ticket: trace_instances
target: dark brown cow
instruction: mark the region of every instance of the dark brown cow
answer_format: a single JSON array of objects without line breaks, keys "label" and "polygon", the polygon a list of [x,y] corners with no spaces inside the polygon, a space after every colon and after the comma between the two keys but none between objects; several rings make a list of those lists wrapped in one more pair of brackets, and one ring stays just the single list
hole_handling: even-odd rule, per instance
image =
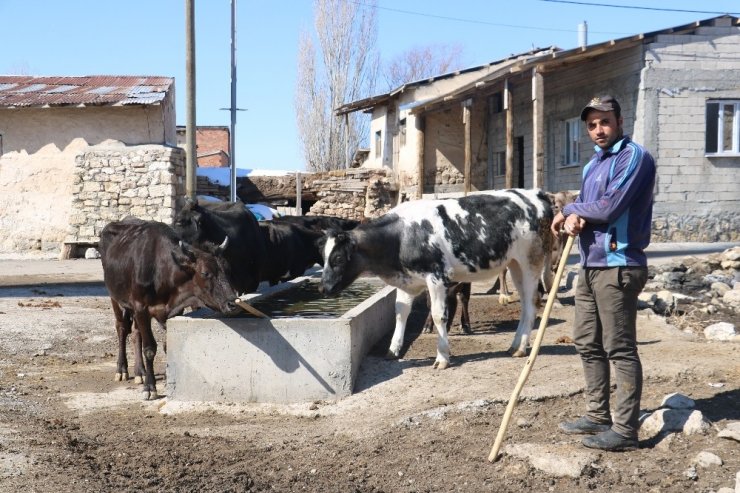
[{"label": "dark brown cow", "polygon": [[135,340],[135,373],[139,378],[145,375],[143,395],[145,399],[157,398],[153,364],[157,346],[151,328],[151,319],[155,318],[164,327],[168,318],[181,313],[187,307],[207,306],[217,311],[226,312],[234,310],[236,294],[229,284],[227,264],[218,251],[211,253],[193,248],[182,242],[173,230],[163,223],[132,218],[127,218],[122,221],[111,222],[102,230],[99,244],[105,284],[109,292],[115,317],[119,346],[116,380],[128,380],[128,364],[126,356],[126,340],[134,322],[136,327]]}]

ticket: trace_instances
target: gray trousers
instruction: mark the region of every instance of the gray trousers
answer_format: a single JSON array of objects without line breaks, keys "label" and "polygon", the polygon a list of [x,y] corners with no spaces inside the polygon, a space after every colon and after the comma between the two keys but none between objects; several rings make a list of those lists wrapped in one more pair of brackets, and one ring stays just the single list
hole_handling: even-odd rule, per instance
[{"label": "gray trousers", "polygon": [[582,361],[586,381],[587,417],[593,421],[600,423],[612,422],[610,411],[610,361],[614,367],[616,386],[616,400],[612,429],[621,435],[636,439],[639,428],[639,413],[643,379],[642,368],[637,349],[636,330],[637,297],[647,281],[647,267],[615,267],[610,268],[581,268],[575,297],[576,307],[575,313],[574,342]]}]

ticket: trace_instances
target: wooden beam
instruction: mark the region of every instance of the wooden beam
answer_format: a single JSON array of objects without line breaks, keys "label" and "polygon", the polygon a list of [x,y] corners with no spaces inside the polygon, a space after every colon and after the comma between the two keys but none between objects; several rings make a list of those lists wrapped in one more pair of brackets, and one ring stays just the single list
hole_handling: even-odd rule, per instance
[{"label": "wooden beam", "polygon": [[416,197],[421,200],[424,190],[424,150],[425,128],[425,115],[416,115],[415,122],[417,147],[416,150],[418,184]]},{"label": "wooden beam", "polygon": [[472,100],[468,99],[463,102],[463,116],[464,138],[464,193],[467,195],[471,190],[471,158],[472,154],[471,143],[471,116],[470,107],[472,104]]},{"label": "wooden beam", "polygon": [[505,166],[505,187],[508,189],[513,188],[514,178],[513,174],[514,162],[514,142],[513,119],[512,96],[509,84],[509,79],[506,79],[504,84],[504,108],[506,112],[506,127],[505,131],[506,145],[506,153],[505,157],[506,161]]},{"label": "wooden beam", "polygon": [[543,76],[535,68],[532,72],[532,89],[533,111],[533,179],[532,188],[542,188],[544,185],[543,181],[544,175],[544,97]]}]

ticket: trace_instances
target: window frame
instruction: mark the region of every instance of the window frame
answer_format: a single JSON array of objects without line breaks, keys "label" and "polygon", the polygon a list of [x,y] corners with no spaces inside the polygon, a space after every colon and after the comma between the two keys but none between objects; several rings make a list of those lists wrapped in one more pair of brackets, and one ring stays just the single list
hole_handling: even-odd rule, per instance
[{"label": "window frame", "polygon": [[560,168],[567,168],[581,165],[580,157],[581,149],[581,122],[580,117],[575,117],[564,120],[563,133],[563,158]]},{"label": "window frame", "polygon": [[378,158],[382,158],[382,131],[378,129],[375,133],[375,157]]},{"label": "window frame", "polygon": [[[712,99],[706,101],[705,108],[705,157],[735,157],[740,156],[740,99]],[[725,149],[725,141],[727,130],[726,122],[724,118],[727,108],[731,108],[731,122],[730,149]]]}]

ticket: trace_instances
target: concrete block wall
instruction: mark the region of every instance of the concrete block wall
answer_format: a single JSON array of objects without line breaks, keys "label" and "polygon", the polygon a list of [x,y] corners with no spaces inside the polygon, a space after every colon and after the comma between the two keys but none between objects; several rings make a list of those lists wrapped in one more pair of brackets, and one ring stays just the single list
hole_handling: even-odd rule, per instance
[{"label": "concrete block wall", "polygon": [[655,197],[653,237],[655,241],[736,241],[740,239],[740,156],[705,156],[706,127],[705,114],[707,101],[711,99],[740,99],[740,27],[720,26],[707,26],[699,29],[697,34],[681,35],[661,35],[645,49],[646,68],[642,75],[640,92],[645,117],[638,129],[638,136],[656,158],[657,174]]},{"label": "concrete block wall", "polygon": [[181,148],[156,145],[128,146],[91,146],[77,156],[74,169],[72,210],[65,240],[67,251],[62,251],[62,256],[74,256],[70,250],[73,245],[96,245],[101,231],[108,222],[131,215],[147,220],[155,220],[171,224],[175,214],[176,198],[184,194],[185,156]]}]

